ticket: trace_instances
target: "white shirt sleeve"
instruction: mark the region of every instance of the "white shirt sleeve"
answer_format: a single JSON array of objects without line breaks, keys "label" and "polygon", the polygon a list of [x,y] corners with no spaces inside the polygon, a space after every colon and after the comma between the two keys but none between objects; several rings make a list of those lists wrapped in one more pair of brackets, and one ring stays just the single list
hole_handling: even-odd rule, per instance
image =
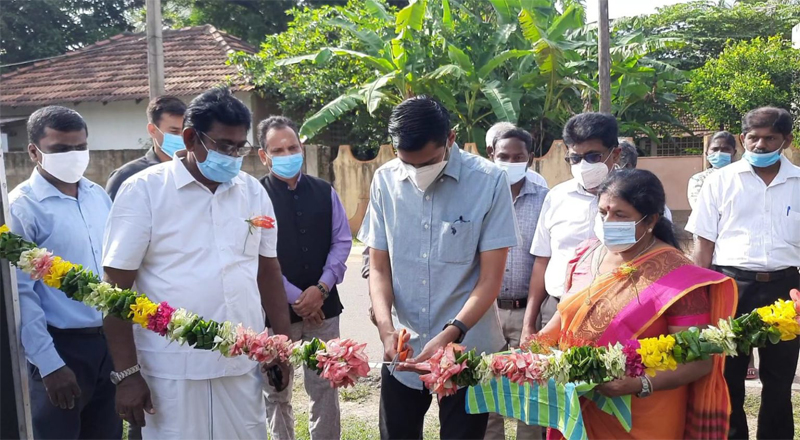
[{"label": "white shirt sleeve", "polygon": [[150,242],[152,221],[151,203],[146,186],[147,181],[140,179],[125,181],[118,191],[107,220],[103,244],[103,266],[123,270],[139,270]]},{"label": "white shirt sleeve", "polygon": [[[261,239],[259,247],[259,255],[264,257],[273,258],[277,257],[277,233],[279,225],[275,221],[275,226],[270,229],[261,229]],[[256,181],[259,189],[259,195],[261,199],[262,213],[259,215],[265,215],[275,220],[274,208],[266,190],[261,184]]]},{"label": "white shirt sleeve", "polygon": [[715,175],[709,176],[704,183],[697,198],[696,206],[692,211],[685,228],[688,232],[713,242],[717,239],[719,232],[719,227],[720,215],[717,197],[717,189],[720,184],[719,173],[715,173]]},{"label": "white shirt sleeve", "polygon": [[553,193],[549,192],[545,198],[537,224],[530,251],[532,255],[543,257],[552,257],[551,239],[550,232],[546,225],[546,220],[552,215],[551,210],[551,197]]}]

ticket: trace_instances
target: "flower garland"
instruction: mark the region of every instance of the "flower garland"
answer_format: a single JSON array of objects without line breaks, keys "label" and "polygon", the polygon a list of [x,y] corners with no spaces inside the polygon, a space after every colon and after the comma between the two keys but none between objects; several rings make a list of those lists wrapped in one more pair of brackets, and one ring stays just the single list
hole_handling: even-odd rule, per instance
[{"label": "flower garland", "polygon": [[627,377],[655,376],[658,371],[675,370],[679,364],[708,359],[713,355],[736,356],[738,352],[747,353],[751,348],[793,339],[800,335],[800,290],[791,290],[792,301],[781,300],[734,319],[721,319],[718,324],[704,329],[692,328],[678,333],[598,347],[567,332],[561,334],[557,342],[541,335],[534,335],[524,342],[520,350],[504,353],[476,355],[475,350],[465,351],[464,347],[452,343],[440,349],[421,369],[430,372],[421,378],[428,388],[441,398],[455,393],[458,388],[486,383],[493,379],[503,377],[519,385],[536,383],[543,384],[552,379],[557,383],[580,382],[599,384]]},{"label": "flower garland", "polygon": [[[46,285],[64,292],[68,298],[81,302],[104,313],[136,324],[182,345],[186,344],[196,349],[216,351],[226,357],[245,356],[260,363],[285,362],[289,360],[295,366],[304,365],[331,382],[332,387],[349,386],[369,373],[369,366],[364,352],[365,344],[358,344],[348,339],[334,339],[326,344],[316,338],[310,342],[291,343],[285,335],[269,335],[267,330],[258,333],[241,325],[234,327],[232,323],[207,320],[185,309],[172,307],[167,302],[155,303],[146,296],[128,289],[121,289],[102,281],[97,275],[81,266],[67,261],[11,232],[6,224],[0,227],[0,257],[8,260],[34,280],[42,280]],[[274,219],[262,216],[247,221],[251,228],[259,227],[274,228]]]}]

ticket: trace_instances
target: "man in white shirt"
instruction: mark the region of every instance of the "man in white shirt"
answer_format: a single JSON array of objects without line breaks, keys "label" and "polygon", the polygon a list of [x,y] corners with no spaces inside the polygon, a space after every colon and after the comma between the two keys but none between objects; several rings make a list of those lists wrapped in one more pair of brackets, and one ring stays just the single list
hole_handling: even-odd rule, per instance
[{"label": "man in white shirt", "polygon": [[[797,269],[800,263],[800,169],[780,153],[793,142],[791,115],[784,109],[765,107],[750,111],[743,119],[741,141],[745,148],[743,159],[709,176],[701,189],[697,205],[690,217],[686,229],[698,237],[693,258],[700,267],[711,267],[735,279],[739,290],[737,316],[770,304],[780,298],[789,299],[790,289],[800,287],[800,276]],[[763,384],[758,422],[757,438],[792,438],[794,434],[791,388],[800,350],[800,339],[765,346],[759,350],[761,380]],[[748,364],[748,355],[727,358],[725,375],[731,397],[730,438],[748,438],[748,427],[744,408],[744,382]]]},{"label": "man in white shirt", "polygon": [[[246,220],[255,216],[275,216],[266,191],[256,179],[240,171],[242,157],[252,150],[247,138],[251,117],[249,110],[225,88],[215,88],[195,98],[187,109],[183,133],[186,150],[175,153],[175,160],[151,167],[126,180],[119,189],[106,226],[103,263],[108,281],[122,288],[135,288],[157,303],[162,301],[219,322],[230,321],[260,332],[265,329],[265,310],[275,333],[289,335],[287,300],[276,255],[277,229],[251,228]],[[215,352],[195,349],[170,342],[158,334],[112,317],[106,317],[104,326],[118,379],[116,405],[121,418],[142,427],[143,438],[267,438],[266,421],[261,378],[256,364],[245,357],[226,358]],[[285,383],[292,372],[288,366],[281,365]]]},{"label": "man in white shirt", "polygon": [[536,257],[531,275],[527,305],[521,340],[534,333],[546,324],[555,313],[557,304],[564,293],[564,285],[568,263],[572,259],[579,243],[595,237],[593,231],[594,221],[598,211],[595,191],[618,161],[620,153],[618,146],[618,128],[616,119],[610,115],[599,113],[584,113],[572,117],[563,128],[563,138],[568,150],[565,160],[571,165],[573,179],[555,186],[546,196],[538,222],[530,252]]},{"label": "man in white shirt", "polygon": [[[499,132],[510,130],[517,128],[514,124],[507,122],[499,122],[490,127],[486,134],[486,141],[487,151],[490,147],[494,148],[497,140],[497,136]],[[533,183],[548,189],[550,189],[544,177],[532,169],[528,168],[526,174],[527,179]]]}]

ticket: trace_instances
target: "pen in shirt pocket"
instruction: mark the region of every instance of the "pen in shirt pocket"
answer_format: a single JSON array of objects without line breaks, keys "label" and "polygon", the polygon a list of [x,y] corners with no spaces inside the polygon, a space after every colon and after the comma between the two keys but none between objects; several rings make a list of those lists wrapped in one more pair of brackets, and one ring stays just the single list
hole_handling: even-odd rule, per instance
[{"label": "pen in shirt pocket", "polygon": [[787,209],[787,215],[788,217],[791,209],[791,206],[788,206]]}]

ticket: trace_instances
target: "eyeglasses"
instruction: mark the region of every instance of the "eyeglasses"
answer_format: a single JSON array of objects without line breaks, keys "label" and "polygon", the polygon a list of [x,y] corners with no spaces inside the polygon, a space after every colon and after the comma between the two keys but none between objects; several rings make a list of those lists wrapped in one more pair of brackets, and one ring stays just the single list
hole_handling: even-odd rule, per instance
[{"label": "eyeglasses", "polygon": [[236,145],[228,143],[223,142],[219,142],[215,140],[206,134],[198,131],[201,134],[210,140],[215,144],[217,151],[225,155],[235,157],[243,157],[248,155],[253,150],[253,146],[247,141],[245,141],[240,145]]},{"label": "eyeglasses", "polygon": [[590,164],[598,163],[603,161],[603,153],[597,152],[591,152],[583,155],[575,154],[570,154],[563,159],[570,165],[575,165],[579,164],[583,160]]}]

